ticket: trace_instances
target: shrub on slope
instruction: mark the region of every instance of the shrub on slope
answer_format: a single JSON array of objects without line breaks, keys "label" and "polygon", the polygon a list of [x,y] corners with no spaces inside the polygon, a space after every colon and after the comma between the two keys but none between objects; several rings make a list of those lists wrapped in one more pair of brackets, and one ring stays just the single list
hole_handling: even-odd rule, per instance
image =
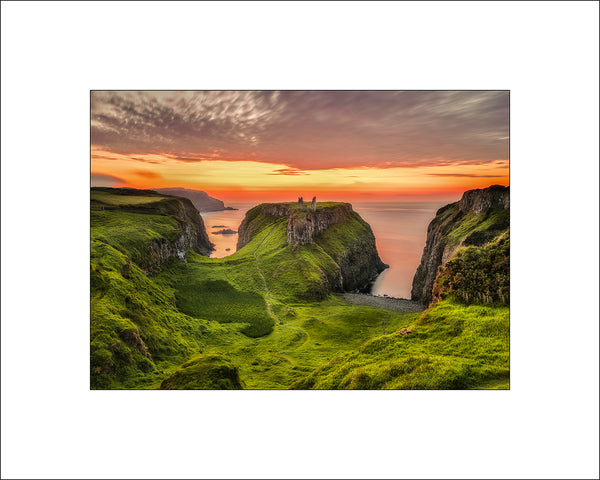
[{"label": "shrub on slope", "polygon": [[470,246],[460,249],[450,260],[440,267],[433,289],[433,300],[453,297],[465,303],[497,303],[508,304],[510,299],[510,259],[509,255],[510,245],[509,234],[507,233],[498,240],[481,247]]},{"label": "shrub on slope", "polygon": [[242,384],[240,380],[238,367],[232,364],[230,360],[224,356],[219,354],[209,354],[198,356],[185,363],[177,370],[161,383],[160,389],[184,389],[188,390],[203,389],[242,389]]}]

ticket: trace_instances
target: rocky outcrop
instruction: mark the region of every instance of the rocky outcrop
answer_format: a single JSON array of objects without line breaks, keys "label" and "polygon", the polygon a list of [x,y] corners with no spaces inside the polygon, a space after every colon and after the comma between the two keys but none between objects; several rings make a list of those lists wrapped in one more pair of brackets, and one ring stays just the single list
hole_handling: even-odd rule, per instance
[{"label": "rocky outcrop", "polygon": [[209,240],[202,217],[189,199],[171,196],[165,197],[156,204],[150,204],[147,208],[155,208],[157,213],[174,216],[177,220],[180,235],[171,239],[163,237],[153,239],[147,256],[141,262],[141,267],[147,271],[153,271],[169,258],[174,257],[187,262],[187,250],[189,249],[208,257],[214,246]]},{"label": "rocky outcrop", "polygon": [[494,209],[500,209],[509,210],[510,202],[509,187],[494,185],[487,188],[470,190],[464,193],[462,199],[457,203],[461,212],[466,213],[471,212],[478,215]]},{"label": "rocky outcrop", "polygon": [[[174,217],[178,222],[177,234],[169,238],[161,237],[153,239],[147,249],[133,260],[147,272],[153,271],[169,258],[174,257],[186,262],[188,248],[200,254],[208,256],[214,248],[208,237],[202,217],[189,199],[185,198],[159,194],[152,190],[140,190],[128,188],[119,189],[102,187],[91,189],[121,196],[136,196],[151,197],[146,203],[125,202],[105,204],[97,200],[92,199],[92,208],[106,210],[112,210],[133,213],[156,215],[165,215]],[[152,197],[157,197],[153,202]]]},{"label": "rocky outcrop", "polygon": [[255,235],[278,218],[287,218],[286,231],[286,242],[296,250],[304,245],[317,244],[332,258],[339,268],[336,272],[326,272],[324,276],[323,289],[330,291],[360,291],[368,288],[371,283],[388,266],[381,261],[376,248],[375,238],[370,227],[352,208],[349,203],[318,204],[314,198],[309,208],[302,202],[281,204],[262,204],[252,209],[247,213],[238,230],[238,250],[250,242]]},{"label": "rocky outcrop", "polygon": [[205,229],[200,230],[198,226],[184,221],[179,221],[179,227],[182,233],[172,241],[163,237],[152,240],[148,254],[139,262],[141,268],[148,272],[153,271],[169,258],[175,257],[183,261],[187,261],[187,249],[192,250],[203,255],[209,255],[214,245],[208,240]]},{"label": "rocky outcrop", "polygon": [[287,217],[287,243],[296,244],[302,245],[314,243],[314,238],[324,231],[330,226],[346,219],[353,212],[351,204],[345,203],[339,203],[329,207],[322,207],[317,209],[316,204],[309,210],[304,209],[303,203],[292,203],[262,204],[249,211],[238,229],[238,236],[237,251],[251,240],[255,232],[250,225],[257,216],[268,217]]},{"label": "rocky outcrop", "polygon": [[153,240],[148,257],[143,268],[149,271],[153,270],[169,258],[175,257],[183,261],[187,261],[187,250],[189,249],[206,256],[210,255],[214,246],[208,237],[202,217],[189,199],[178,197],[166,197],[161,202],[159,210],[165,214],[171,215],[178,220],[180,235],[173,239],[161,238]]},{"label": "rocky outcrop", "polygon": [[[328,252],[340,267],[341,275],[342,291],[349,292],[370,292],[372,284],[380,273],[388,267],[380,258],[376,248],[375,238],[371,230],[370,226],[360,219],[364,224],[364,231],[354,239],[346,242],[345,248],[339,251],[329,249],[324,244],[324,249]],[[353,214],[360,218],[354,211]]]},{"label": "rocky outcrop", "polygon": [[428,226],[426,243],[421,260],[413,280],[411,299],[428,305],[433,300],[432,291],[439,267],[447,262],[456,252],[459,248],[469,245],[475,245],[479,246],[491,241],[507,231],[509,224],[509,187],[495,185],[484,189],[471,190],[464,193],[460,201],[445,206],[438,210],[435,217]]},{"label": "rocky outcrop", "polygon": [[324,231],[330,226],[344,220],[352,211],[352,206],[346,203],[342,203],[334,208],[312,209],[309,211],[300,211],[293,213],[289,216],[287,228],[287,242],[290,244],[297,244],[302,245],[314,243],[314,238]]}]

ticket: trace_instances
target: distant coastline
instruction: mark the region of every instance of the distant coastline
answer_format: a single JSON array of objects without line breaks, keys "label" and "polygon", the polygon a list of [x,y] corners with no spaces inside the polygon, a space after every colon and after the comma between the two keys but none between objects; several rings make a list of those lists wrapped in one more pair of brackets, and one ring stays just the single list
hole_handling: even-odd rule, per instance
[{"label": "distant coastline", "polygon": [[200,213],[209,212],[213,212],[229,210],[236,210],[236,208],[225,206],[223,201],[219,199],[209,196],[205,191],[177,187],[179,188],[163,188],[153,189],[156,191],[163,194],[183,197],[189,199]]}]

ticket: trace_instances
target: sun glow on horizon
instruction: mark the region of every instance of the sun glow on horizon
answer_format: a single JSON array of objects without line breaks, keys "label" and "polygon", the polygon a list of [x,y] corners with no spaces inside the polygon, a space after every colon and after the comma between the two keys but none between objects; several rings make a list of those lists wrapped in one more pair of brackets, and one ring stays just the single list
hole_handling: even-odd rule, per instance
[{"label": "sun glow on horizon", "polygon": [[[421,195],[459,192],[474,188],[480,188],[495,184],[509,185],[508,161],[502,159],[478,165],[467,164],[413,167],[353,167],[303,170],[276,163],[266,163],[256,160],[204,160],[192,162],[181,161],[166,155],[122,155],[94,148],[92,152],[92,175],[101,178],[111,178],[112,186],[124,186],[136,188],[154,188],[181,187],[206,191],[229,199],[263,197],[269,198],[285,197],[305,192],[321,196],[340,195],[357,199],[373,195],[391,197],[402,195]],[[101,181],[93,181],[92,185],[101,185]]]}]

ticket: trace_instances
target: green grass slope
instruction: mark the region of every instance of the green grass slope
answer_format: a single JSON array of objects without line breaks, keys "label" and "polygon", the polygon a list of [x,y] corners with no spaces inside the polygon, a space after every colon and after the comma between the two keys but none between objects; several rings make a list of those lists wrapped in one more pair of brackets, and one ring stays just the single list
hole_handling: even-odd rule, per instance
[{"label": "green grass slope", "polygon": [[[193,318],[179,311],[172,292],[163,288],[140,268],[153,240],[158,239],[170,240],[181,235],[181,220],[167,213],[179,208],[177,201],[144,190],[137,196],[133,190],[120,194],[92,190],[90,265],[90,380],[91,388],[139,388],[159,384],[163,376],[192,355],[203,350],[206,343],[219,344],[225,338],[234,338],[239,329],[222,326],[218,323],[204,318]],[[117,205],[114,209],[99,209],[100,202],[104,205]],[[124,206],[134,205],[142,211],[128,211]]]},{"label": "green grass slope", "polygon": [[297,381],[290,387],[296,389],[448,389],[509,388],[509,308],[475,305],[463,305],[451,300],[445,300],[428,309],[411,325],[412,333],[403,335],[398,332],[369,340],[354,351],[334,358],[303,379]]},{"label": "green grass slope", "polygon": [[356,305],[350,305],[338,297],[333,296],[325,300],[317,302],[305,302],[288,305],[276,312],[280,322],[269,335],[243,342],[232,343],[227,350],[217,347],[206,350],[226,354],[240,367],[240,377],[244,380],[245,388],[284,389],[294,382],[302,378],[324,363],[335,357],[358,347],[368,339],[403,328],[416,318],[416,314],[406,314]]},{"label": "green grass slope", "polygon": [[504,209],[494,209],[478,215],[470,212],[465,215],[456,222],[445,222],[446,219],[452,219],[452,210],[445,212],[440,219],[440,224],[447,226],[447,230],[446,237],[448,245],[454,247],[461,245],[475,245],[480,246],[504,233],[509,226],[509,211]]},{"label": "green grass slope", "polygon": [[172,241],[181,235],[178,222],[173,216],[132,213],[122,211],[90,211],[91,224],[91,238],[109,245],[126,255],[136,263],[141,262],[150,252],[151,241],[162,238]]},{"label": "green grass slope", "polygon": [[217,344],[236,335],[236,331],[205,319],[193,318],[181,313],[174,307],[175,300],[170,292],[161,288],[125,255],[106,243],[93,239],[91,245],[90,290],[91,299],[90,350],[90,371],[92,388],[125,388],[159,382],[161,373],[179,364],[195,352],[202,351],[207,343]]}]

